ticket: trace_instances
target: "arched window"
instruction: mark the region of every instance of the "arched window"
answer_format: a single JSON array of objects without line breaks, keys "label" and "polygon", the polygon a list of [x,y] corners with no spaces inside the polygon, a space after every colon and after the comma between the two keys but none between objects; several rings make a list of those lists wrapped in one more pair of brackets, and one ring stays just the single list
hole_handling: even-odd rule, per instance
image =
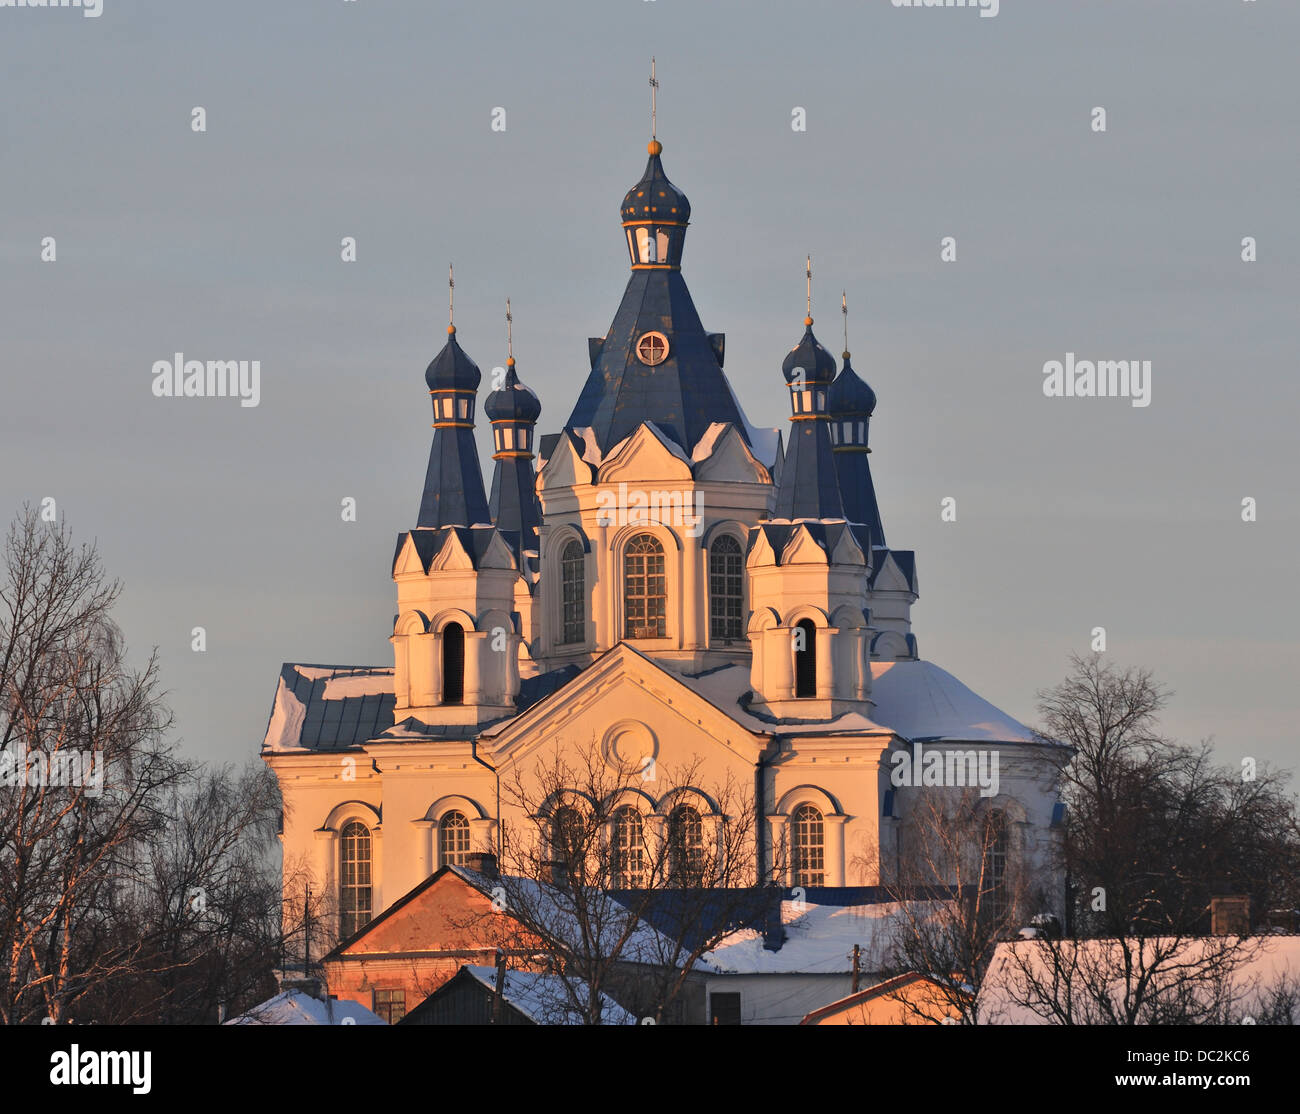
[{"label": "arched window", "polygon": [[816,627],[811,619],[802,619],[795,626],[795,653],[796,697],[815,697],[817,693],[816,634]]},{"label": "arched window", "polygon": [[825,873],[824,838],[824,823],[822,813],[812,805],[804,804],[796,809],[791,822],[792,877],[794,886],[815,887],[824,885]]},{"label": "arched window", "polygon": [[669,819],[669,870],[670,884],[676,887],[699,887],[704,881],[704,848],[702,819],[698,811],[690,806],[680,805],[672,810]]},{"label": "arched window", "polygon": [[732,535],[724,534],[716,538],[709,550],[710,637],[718,641],[742,638],[742,606],[743,562],[740,544]]},{"label": "arched window", "polygon": [[988,814],[984,836],[984,856],[981,904],[987,911],[994,924],[1000,924],[1007,916],[1010,906],[1007,878],[1007,870],[1009,843],[1009,826],[1004,812],[995,810]]},{"label": "arched window", "polygon": [[613,885],[618,888],[636,888],[645,884],[645,849],[642,816],[633,806],[623,806],[613,813],[610,849],[610,871]]},{"label": "arched window", "polygon": [[662,546],[652,534],[641,534],[632,538],[626,547],[624,560],[625,602],[625,638],[662,638],[666,636],[665,558]]},{"label": "arched window", "polygon": [[561,560],[562,606],[562,644],[582,643],[586,641],[585,616],[585,565],[584,548],[581,542],[575,539],[568,542],[562,551]]},{"label": "arched window", "polygon": [[562,806],[554,812],[551,824],[551,846],[554,863],[559,867],[558,873],[561,877],[568,876],[580,879],[585,872],[585,858],[584,819],[582,814],[576,807]]},{"label": "arched window", "polygon": [[340,938],[345,939],[353,935],[371,918],[371,833],[365,825],[357,821],[351,821],[342,828],[340,841],[339,905],[340,915]]},{"label": "arched window", "polygon": [[465,645],[464,632],[459,623],[447,623],[442,632],[442,688],[444,704],[462,704],[464,699],[464,665]]},{"label": "arched window", "polygon": [[470,846],[470,831],[468,819],[460,811],[452,811],[445,814],[439,822],[439,866],[456,865],[465,865],[468,861]]}]

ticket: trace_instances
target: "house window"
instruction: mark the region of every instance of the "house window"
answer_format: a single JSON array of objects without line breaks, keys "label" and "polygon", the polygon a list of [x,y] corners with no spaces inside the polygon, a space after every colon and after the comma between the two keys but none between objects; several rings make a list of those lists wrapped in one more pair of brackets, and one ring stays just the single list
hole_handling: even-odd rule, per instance
[{"label": "house window", "polygon": [[586,639],[585,622],[585,557],[583,544],[575,539],[568,542],[563,549],[561,559],[562,605],[562,644],[584,643]]},{"label": "house window", "polygon": [[342,828],[340,847],[340,884],[339,888],[340,936],[345,939],[353,935],[371,918],[371,833],[365,825],[357,821],[351,821]]},{"label": "house window", "polygon": [[740,544],[733,536],[724,534],[714,541],[709,550],[710,632],[711,639],[720,640],[740,639],[742,635],[742,604],[743,564]]},{"label": "house window", "polygon": [[796,698],[816,697],[817,685],[816,642],[816,625],[809,619],[802,619],[794,627],[795,652]]},{"label": "house window", "polygon": [[690,806],[681,805],[673,809],[669,819],[669,864],[670,884],[676,887],[699,887],[704,881],[704,849],[702,820],[698,811]]},{"label": "house window", "polygon": [[625,592],[625,638],[662,638],[666,636],[666,610],[665,565],[663,547],[653,535],[641,534],[632,538],[626,547],[624,562]]},{"label": "house window", "polygon": [[403,989],[375,989],[373,995],[373,1012],[391,1025],[396,1024],[405,1016],[405,993]]},{"label": "house window", "polygon": [[720,993],[709,994],[709,1022],[713,1025],[741,1025],[741,994],[732,992]]},{"label": "house window", "polygon": [[822,813],[814,806],[805,804],[798,807],[793,816],[791,824],[792,874],[794,886],[817,887],[824,885],[825,873],[824,842],[824,823]]},{"label": "house window", "polygon": [[645,884],[645,847],[643,833],[643,821],[640,813],[632,806],[623,806],[613,814],[610,850],[610,868],[614,886],[621,888],[636,888]]},{"label": "house window", "polygon": [[454,622],[446,624],[442,632],[442,660],[443,704],[462,704],[464,699],[464,661],[465,647],[464,632],[460,624]]},{"label": "house window", "polygon": [[451,811],[444,815],[439,824],[439,866],[467,864],[470,848],[470,832],[469,823],[464,814],[458,811]]},{"label": "house window", "polygon": [[982,901],[994,923],[999,924],[1005,919],[1009,911],[1009,899],[1007,881],[1007,865],[1009,838],[1009,829],[1004,812],[994,810],[988,815],[984,840],[985,848],[982,893]]}]

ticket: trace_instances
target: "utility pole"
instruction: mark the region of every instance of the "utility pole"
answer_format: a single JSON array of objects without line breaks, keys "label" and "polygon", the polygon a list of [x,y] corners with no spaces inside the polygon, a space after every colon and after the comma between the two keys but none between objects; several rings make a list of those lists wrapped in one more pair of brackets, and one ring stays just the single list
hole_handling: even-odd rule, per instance
[{"label": "utility pole", "polygon": [[860,945],[856,944],[853,946],[852,961],[852,993],[857,993],[859,989],[860,975]]},{"label": "utility pole", "polygon": [[493,1007],[493,1024],[501,1024],[503,1013],[503,1000],[506,971],[506,957],[503,949],[497,948],[495,953],[496,967],[495,992]]},{"label": "utility pole", "polygon": [[305,940],[304,951],[304,967],[303,978],[309,977],[310,963],[310,885],[306,884],[304,894],[304,936]]}]

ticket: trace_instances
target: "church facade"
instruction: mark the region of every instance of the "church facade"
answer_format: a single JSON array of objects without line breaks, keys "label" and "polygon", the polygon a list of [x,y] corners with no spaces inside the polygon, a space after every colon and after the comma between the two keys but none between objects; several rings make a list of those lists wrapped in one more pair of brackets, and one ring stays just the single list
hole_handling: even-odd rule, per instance
[{"label": "church facade", "polygon": [[[347,939],[440,869],[499,851],[504,825],[554,839],[560,801],[526,814],[503,797],[502,781],[527,779],[558,750],[592,748],[614,769],[692,769],[698,786],[639,779],[613,813],[610,846],[659,839],[709,841],[721,820],[715,784],[752,785],[755,811],[752,884],[823,888],[878,886],[894,877],[909,809],[932,782],[921,776],[923,751],[942,770],[994,772],[979,795],[1007,821],[1008,853],[1045,862],[1061,812],[1054,784],[1043,776],[1044,745],[1032,733],[921,656],[910,616],[919,591],[914,553],[888,544],[869,465],[869,429],[877,398],[845,353],[839,364],[814,335],[810,298],[797,342],[770,374],[788,393],[792,415],[785,431],[752,428],[724,373],[725,341],[701,323],[680,270],[691,205],[663,171],[660,143],[651,141],[646,169],[619,207],[631,277],[606,335],[589,340],[590,373],[560,432],[536,437],[542,402],[522,382],[512,354],[483,402],[494,450],[490,490],[482,478],[475,432],[482,375],[453,326],[424,374],[434,413],[432,446],[415,524],[398,535],[390,569],[396,592],[392,661],[372,666],[285,664],[261,752],[283,786],[285,873],[332,899],[326,939]],[[639,885],[635,856],[625,856],[628,886]]]}]

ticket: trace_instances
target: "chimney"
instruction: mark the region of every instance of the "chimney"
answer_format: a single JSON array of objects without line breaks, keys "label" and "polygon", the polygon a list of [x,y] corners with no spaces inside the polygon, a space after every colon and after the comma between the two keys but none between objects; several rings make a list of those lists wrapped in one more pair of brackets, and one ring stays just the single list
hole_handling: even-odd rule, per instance
[{"label": "chimney", "polygon": [[1250,895],[1220,895],[1211,897],[1210,903],[1211,923],[1211,935],[1218,936],[1232,935],[1241,936],[1250,935]]},{"label": "chimney", "polygon": [[494,853],[485,851],[477,851],[468,853],[466,864],[467,868],[475,871],[488,878],[494,879],[499,877],[498,860]]},{"label": "chimney", "polygon": [[762,915],[763,948],[768,951],[779,951],[785,942],[786,935],[782,919],[782,902],[785,892],[778,888],[772,888],[768,894]]}]

